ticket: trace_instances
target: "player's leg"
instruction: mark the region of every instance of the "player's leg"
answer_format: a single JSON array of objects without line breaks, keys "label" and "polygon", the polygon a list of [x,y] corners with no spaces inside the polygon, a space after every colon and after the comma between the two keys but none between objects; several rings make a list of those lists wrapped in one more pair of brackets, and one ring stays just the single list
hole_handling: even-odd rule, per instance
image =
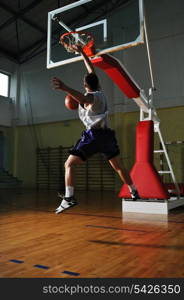
[{"label": "player's leg", "polygon": [[98,139],[97,141],[92,130],[88,130],[83,132],[81,138],[72,149],[70,149],[69,153],[71,154],[67,160],[65,164],[65,183],[66,189],[64,198],[60,195],[62,199],[60,206],[56,209],[56,213],[59,213],[68,208],[72,206],[76,205],[76,201],[74,198],[74,172],[75,166],[80,164],[85,161],[94,154],[98,152]]},{"label": "player's leg", "polygon": [[129,175],[129,174],[120,161],[120,157],[118,156],[115,157],[109,160],[110,165],[112,166],[115,171],[116,171],[123,182],[131,186],[132,184],[133,186],[133,183],[130,176]]},{"label": "player's leg", "polygon": [[131,194],[132,199],[136,200],[136,199],[140,198],[136,189],[129,174],[124,167],[120,160],[119,156],[120,152],[118,144],[116,138],[114,130],[108,129],[106,129],[103,134],[104,138],[104,142],[102,145],[101,151],[109,162],[110,164],[113,168],[118,174],[123,182],[128,185],[129,190]]},{"label": "player's leg", "polygon": [[74,197],[74,174],[75,168],[76,166],[81,164],[83,161],[80,157],[74,155],[70,155],[66,161],[65,164],[65,194],[63,197],[60,193],[59,196],[61,198],[61,202],[60,206],[56,209],[56,212],[57,214],[77,204],[77,203]]},{"label": "player's leg", "polygon": [[126,169],[124,167],[120,160],[120,157],[118,156],[111,158],[109,161],[110,164],[113,168],[118,174],[122,181],[123,182],[128,185],[129,190],[131,194],[132,199],[135,200],[139,198],[140,198],[137,191],[135,186],[134,185],[130,176]]},{"label": "player's leg", "polygon": [[[70,155],[66,161],[65,164],[65,188],[70,187],[74,187],[74,175],[75,167],[83,162],[84,162],[79,156],[71,155]],[[65,193],[65,196],[70,197],[68,196],[73,196],[72,190],[71,193],[66,191],[67,192],[67,196]]]}]

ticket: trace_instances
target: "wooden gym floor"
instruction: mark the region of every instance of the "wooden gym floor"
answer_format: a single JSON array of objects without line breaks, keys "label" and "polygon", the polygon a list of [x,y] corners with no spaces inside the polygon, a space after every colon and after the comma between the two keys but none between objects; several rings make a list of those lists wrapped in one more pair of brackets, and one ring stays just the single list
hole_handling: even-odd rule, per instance
[{"label": "wooden gym floor", "polygon": [[94,191],[89,193],[81,192],[76,195],[81,204],[61,214],[55,215],[53,211],[59,203],[55,192],[34,192],[26,191],[19,194],[12,192],[0,191],[0,278],[31,278],[35,277],[46,278],[72,278],[76,277],[89,278],[121,278],[125,277],[138,278],[153,278],[184,277],[184,206],[170,212],[168,219],[161,216],[128,214],[122,218],[121,205],[121,200],[112,192],[99,193]]}]

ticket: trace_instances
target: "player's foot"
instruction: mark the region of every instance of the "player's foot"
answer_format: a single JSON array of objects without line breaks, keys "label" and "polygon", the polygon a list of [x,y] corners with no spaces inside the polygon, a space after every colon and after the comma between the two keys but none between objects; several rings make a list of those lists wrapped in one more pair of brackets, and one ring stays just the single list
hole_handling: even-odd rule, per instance
[{"label": "player's foot", "polygon": [[58,214],[64,211],[65,210],[70,208],[78,204],[74,197],[73,196],[71,197],[66,197],[59,194],[58,195],[61,199],[62,197],[62,200],[60,206],[57,208],[56,209],[55,213]]},{"label": "player's foot", "polygon": [[134,190],[130,192],[131,196],[131,198],[133,201],[137,201],[135,200],[140,199],[140,197],[137,190]]}]

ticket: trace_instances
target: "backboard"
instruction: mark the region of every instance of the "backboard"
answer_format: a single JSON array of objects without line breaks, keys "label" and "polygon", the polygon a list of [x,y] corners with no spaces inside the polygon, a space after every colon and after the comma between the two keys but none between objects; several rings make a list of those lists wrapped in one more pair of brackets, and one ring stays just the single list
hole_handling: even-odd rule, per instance
[{"label": "backboard", "polygon": [[79,54],[69,53],[59,43],[60,37],[63,33],[73,31],[84,31],[93,35],[95,40],[96,55],[114,52],[138,45],[144,42],[144,23],[143,0],[117,1],[109,1],[103,2],[99,0],[79,0],[81,1],[76,1],[52,11],[48,12],[48,25],[47,48],[47,68],[52,68],[82,60],[82,58]]}]

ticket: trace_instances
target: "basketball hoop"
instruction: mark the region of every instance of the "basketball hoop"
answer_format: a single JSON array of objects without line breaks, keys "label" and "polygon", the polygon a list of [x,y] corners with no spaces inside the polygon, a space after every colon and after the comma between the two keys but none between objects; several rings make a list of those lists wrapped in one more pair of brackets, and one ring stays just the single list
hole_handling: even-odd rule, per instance
[{"label": "basketball hoop", "polygon": [[93,36],[89,33],[88,33],[81,31],[75,32],[75,31],[73,32],[67,32],[60,36],[60,43],[64,46],[67,51],[67,52],[74,53],[78,53],[72,47],[73,45],[77,45],[81,46],[84,52],[87,56],[93,56],[95,55],[94,40]]}]

